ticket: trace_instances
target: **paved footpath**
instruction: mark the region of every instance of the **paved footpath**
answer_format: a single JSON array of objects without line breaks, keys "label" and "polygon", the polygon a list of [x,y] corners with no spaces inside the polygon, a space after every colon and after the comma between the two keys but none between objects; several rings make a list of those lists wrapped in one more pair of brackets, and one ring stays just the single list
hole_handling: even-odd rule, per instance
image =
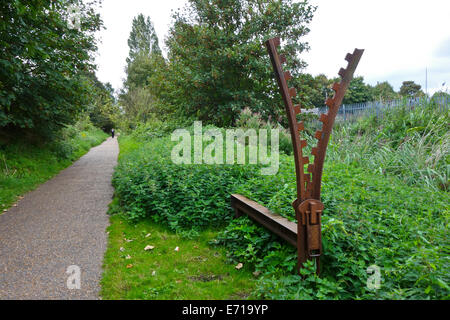
[{"label": "paved footpath", "polygon": [[[110,138],[101,145],[93,148],[82,158],[34,191],[27,194],[18,204],[0,217],[0,299],[99,299],[99,281],[101,277],[103,257],[107,240],[106,229],[109,224],[109,219],[106,213],[113,196],[111,181],[113,170],[116,164],[119,150],[117,140]],[[80,267],[80,289],[68,289],[67,283],[74,288],[77,284],[76,267],[71,270],[72,274],[67,273],[68,267],[74,265]]]}]

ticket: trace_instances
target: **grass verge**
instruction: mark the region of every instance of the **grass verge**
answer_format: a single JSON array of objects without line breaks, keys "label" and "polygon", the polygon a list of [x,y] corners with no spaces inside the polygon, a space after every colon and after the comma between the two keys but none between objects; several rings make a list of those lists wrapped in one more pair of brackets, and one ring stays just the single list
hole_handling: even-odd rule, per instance
[{"label": "grass verge", "polygon": [[[105,256],[101,295],[103,299],[110,300],[116,299],[171,300],[180,300],[191,299],[198,300],[247,299],[255,286],[254,276],[245,267],[239,270],[233,265],[225,263],[225,253],[223,248],[212,248],[208,243],[218,235],[213,231],[203,231],[194,241],[183,238],[166,228],[148,220],[143,220],[137,223],[132,223],[121,214],[114,214],[110,220],[108,248]],[[144,250],[148,246],[152,245],[153,249]]]}]

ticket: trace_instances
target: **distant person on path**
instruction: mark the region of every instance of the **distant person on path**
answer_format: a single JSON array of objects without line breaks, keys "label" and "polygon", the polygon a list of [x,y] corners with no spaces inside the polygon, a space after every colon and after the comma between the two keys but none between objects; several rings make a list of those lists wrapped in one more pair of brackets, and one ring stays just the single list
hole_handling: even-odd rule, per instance
[{"label": "distant person on path", "polygon": [[111,130],[112,137],[114,140],[115,130],[114,129]]}]

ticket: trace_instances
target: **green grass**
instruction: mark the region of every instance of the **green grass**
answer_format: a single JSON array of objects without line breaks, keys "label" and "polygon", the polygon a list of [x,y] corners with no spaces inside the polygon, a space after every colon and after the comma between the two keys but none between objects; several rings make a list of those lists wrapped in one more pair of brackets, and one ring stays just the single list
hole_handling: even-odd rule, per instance
[{"label": "green grass", "polygon": [[71,127],[64,129],[57,141],[46,143],[33,144],[25,140],[17,140],[4,145],[0,145],[0,214],[2,213],[15,203],[19,197],[32,190],[41,184],[54,176],[63,169],[67,167],[83,155],[92,147],[99,144],[104,141],[107,135],[100,130],[89,125],[85,130],[81,130]]},{"label": "green grass", "polygon": [[[103,299],[181,300],[190,299],[200,300],[245,299],[253,292],[255,285],[254,277],[246,267],[237,270],[234,265],[225,263],[225,254],[223,248],[212,248],[208,243],[215,238],[217,232],[209,231],[204,231],[194,240],[187,240],[174,233],[167,228],[146,220],[136,223],[131,223],[123,216],[115,213],[110,220],[108,248],[104,260],[104,270],[101,295]],[[153,250],[144,251],[147,245],[154,246]],[[175,247],[179,247],[179,251],[175,251]]]}]

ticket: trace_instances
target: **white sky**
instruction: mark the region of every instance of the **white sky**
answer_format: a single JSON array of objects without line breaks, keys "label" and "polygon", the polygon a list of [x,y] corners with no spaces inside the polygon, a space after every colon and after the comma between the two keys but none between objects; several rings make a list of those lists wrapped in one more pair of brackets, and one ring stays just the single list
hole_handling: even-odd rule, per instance
[{"label": "white sky", "polygon": [[[450,86],[450,0],[338,0],[311,0],[310,2],[318,7],[311,26],[311,31],[306,40],[310,42],[311,50],[302,57],[310,65],[305,71],[314,75],[323,73],[330,77],[336,76],[340,68],[345,66],[344,58],[347,52],[352,52],[355,47],[366,49],[357,71],[357,75],[364,76],[366,82],[372,84],[387,80],[398,90],[404,80],[412,80],[421,85],[425,91],[425,71],[428,67],[428,91],[433,92],[440,89],[445,81],[447,91]],[[96,61],[99,66],[97,74],[101,81],[111,83],[116,90],[122,86],[126,58],[128,54],[127,40],[130,32],[133,17],[140,13],[151,17],[160,41],[160,46],[164,49],[164,40],[167,34],[171,20],[171,11],[183,6],[187,0],[105,0],[100,11],[106,27],[99,35],[103,42],[99,44],[99,53]]]}]

